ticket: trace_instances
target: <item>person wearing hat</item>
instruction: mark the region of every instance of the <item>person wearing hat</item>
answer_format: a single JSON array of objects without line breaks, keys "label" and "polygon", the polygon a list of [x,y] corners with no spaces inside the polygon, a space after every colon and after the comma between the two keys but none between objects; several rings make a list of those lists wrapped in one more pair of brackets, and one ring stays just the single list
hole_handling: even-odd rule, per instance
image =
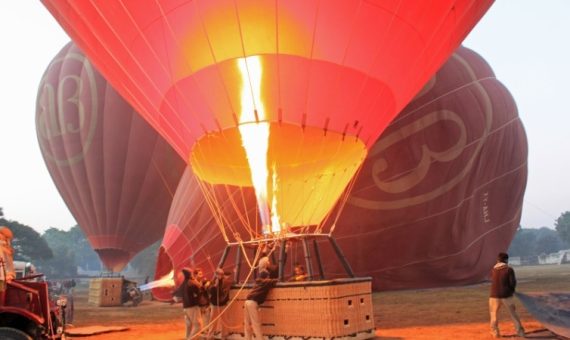
[{"label": "person wearing hat", "polygon": [[244,305],[244,332],[246,340],[251,340],[252,338],[251,329],[253,331],[257,340],[262,340],[263,336],[261,328],[261,321],[259,313],[259,306],[265,301],[270,289],[274,287],[278,280],[271,278],[268,269],[270,262],[268,257],[262,257],[259,262],[259,274],[252,289],[250,291],[246,298]]},{"label": "person wearing hat", "polygon": [[490,318],[491,334],[496,338],[500,337],[497,314],[502,305],[506,308],[512,319],[518,336],[523,338],[525,335],[525,331],[516,312],[513,297],[516,286],[516,279],[514,271],[508,264],[508,254],[502,252],[498,254],[497,261],[492,270],[491,275],[491,286],[489,302]]},{"label": "person wearing hat", "polygon": [[13,248],[11,247],[11,243],[13,238],[13,234],[9,228],[5,226],[0,226],[0,305],[4,305],[5,299],[5,294],[7,287],[7,283],[15,278],[15,274],[13,260]]},{"label": "person wearing hat", "polygon": [[215,277],[209,287],[208,291],[210,298],[210,315],[209,319],[211,323],[207,333],[207,339],[213,339],[216,329],[219,325],[221,329],[221,339],[224,340],[227,336],[227,315],[224,311],[229,300],[230,291],[232,283],[231,276],[231,272],[228,271],[224,272],[222,268],[217,268],[215,272]]}]

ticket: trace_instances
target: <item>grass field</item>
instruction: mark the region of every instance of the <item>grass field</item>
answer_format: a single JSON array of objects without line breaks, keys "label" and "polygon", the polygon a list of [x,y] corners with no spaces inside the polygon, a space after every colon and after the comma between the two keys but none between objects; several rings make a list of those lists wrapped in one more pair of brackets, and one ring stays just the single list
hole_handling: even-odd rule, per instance
[{"label": "grass field", "polygon": [[[373,297],[376,332],[379,339],[389,340],[404,339],[435,339],[439,340],[472,339],[490,339],[488,320],[488,282],[476,285],[448,288],[374,293]],[[151,301],[144,301],[137,307],[117,307],[97,308],[87,304],[87,289],[83,286],[78,289],[75,296],[75,327],[98,325],[128,326],[129,331],[93,336],[88,339],[128,340],[133,339],[184,339],[184,325],[181,305],[172,305]],[[543,266],[516,267],[518,282],[518,292],[544,291],[570,291],[570,265],[547,265]],[[526,338],[545,339],[560,339],[544,330],[543,326],[532,318],[517,301],[518,312],[526,329],[530,333]],[[503,337],[515,333],[506,311],[501,311],[500,318]]]}]

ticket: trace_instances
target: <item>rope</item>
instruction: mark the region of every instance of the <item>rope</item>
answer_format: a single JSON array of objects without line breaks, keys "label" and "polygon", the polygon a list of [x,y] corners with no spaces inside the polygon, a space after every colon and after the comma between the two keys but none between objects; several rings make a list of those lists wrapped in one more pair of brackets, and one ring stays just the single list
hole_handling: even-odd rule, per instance
[{"label": "rope", "polygon": [[[213,320],[210,320],[208,324],[200,328],[200,329],[192,339],[199,338],[202,333],[206,333],[213,324],[217,322],[232,304],[236,301],[238,296],[242,292],[254,271],[257,267],[252,264],[249,260],[243,242],[239,240],[238,245],[244,254],[247,262],[250,267],[250,270],[245,279],[234,296]],[[253,263],[258,263],[260,256],[262,253],[262,247],[258,247],[255,254]],[[275,244],[277,243],[273,239],[273,245],[269,251],[266,256],[270,256],[276,248]],[[227,325],[231,328],[235,328],[239,326],[239,325]]]}]

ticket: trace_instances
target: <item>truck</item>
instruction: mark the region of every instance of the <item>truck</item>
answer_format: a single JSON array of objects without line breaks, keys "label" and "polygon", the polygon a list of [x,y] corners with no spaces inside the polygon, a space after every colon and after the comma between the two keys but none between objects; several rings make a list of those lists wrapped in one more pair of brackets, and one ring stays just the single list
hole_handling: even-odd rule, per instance
[{"label": "truck", "polygon": [[6,290],[4,296],[0,296],[0,339],[15,340],[47,339],[51,340],[60,339],[65,339],[65,311],[67,304],[67,298],[63,296],[56,297],[52,299],[49,294],[47,281],[39,280],[44,274],[34,274],[14,279],[6,284]]}]

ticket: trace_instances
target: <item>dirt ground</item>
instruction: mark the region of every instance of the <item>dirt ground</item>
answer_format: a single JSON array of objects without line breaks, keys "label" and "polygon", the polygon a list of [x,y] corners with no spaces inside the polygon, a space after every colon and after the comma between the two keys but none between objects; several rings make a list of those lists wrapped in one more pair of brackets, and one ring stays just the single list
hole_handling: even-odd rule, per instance
[{"label": "dirt ground", "polygon": [[[488,322],[488,283],[483,283],[478,285],[448,288],[373,293],[375,327],[377,338],[385,340],[420,339],[454,340],[459,339],[491,339]],[[75,296],[75,312],[74,327],[79,327],[96,325],[129,327],[128,331],[91,336],[83,339],[92,339],[127,340],[184,339],[184,325],[181,304],[173,305],[146,300],[137,307],[114,307],[98,308],[87,304],[87,286],[79,286]],[[516,267],[518,290],[522,292],[543,291],[569,291],[570,265]],[[561,339],[548,331],[528,314],[521,304],[517,302],[518,311],[530,339]],[[516,340],[514,329],[506,312],[502,311],[500,317],[502,336]]]}]

